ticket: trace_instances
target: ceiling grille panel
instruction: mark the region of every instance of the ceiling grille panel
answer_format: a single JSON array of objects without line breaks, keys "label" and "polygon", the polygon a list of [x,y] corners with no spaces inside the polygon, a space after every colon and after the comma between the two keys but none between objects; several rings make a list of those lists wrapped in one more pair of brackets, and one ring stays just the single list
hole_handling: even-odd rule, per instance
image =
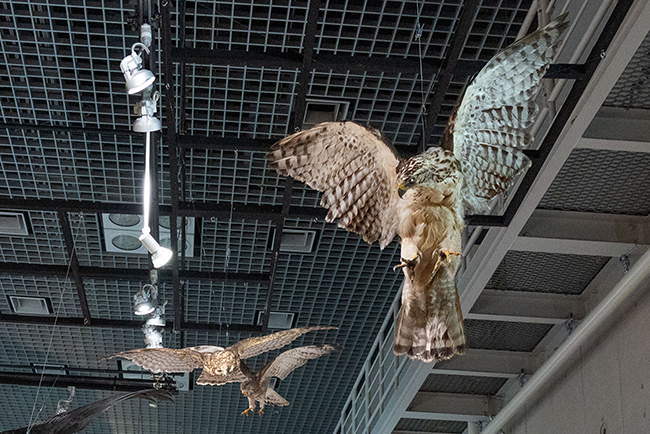
[{"label": "ceiling grille panel", "polygon": [[478,377],[470,376],[430,374],[420,388],[421,391],[429,392],[452,393],[480,395],[495,395],[507,380],[507,378]]},{"label": "ceiling grille panel", "polygon": [[553,326],[549,324],[519,323],[509,322],[473,320],[466,319],[465,323],[467,342],[469,348],[511,351],[523,351],[528,352],[532,351]]},{"label": "ceiling grille panel", "polygon": [[491,289],[569,294],[581,294],[584,290],[611,258],[607,257],[574,255],[570,254],[554,254],[539,252],[531,252],[509,251],[506,255],[486,286],[486,289]]}]

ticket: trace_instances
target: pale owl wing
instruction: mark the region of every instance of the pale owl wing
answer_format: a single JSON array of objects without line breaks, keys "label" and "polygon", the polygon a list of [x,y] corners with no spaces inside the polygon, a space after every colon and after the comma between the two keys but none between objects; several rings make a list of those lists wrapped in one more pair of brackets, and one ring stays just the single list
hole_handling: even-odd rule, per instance
[{"label": "pale owl wing", "polygon": [[272,350],[280,348],[290,343],[302,335],[311,331],[322,330],[337,329],[337,327],[314,326],[316,327],[304,327],[291,329],[264,336],[254,337],[243,340],[228,348],[239,356],[242,359],[247,359]]},{"label": "pale owl wing", "polygon": [[337,344],[326,344],[324,345],[314,345],[301,347],[289,350],[282,353],[262,370],[261,375],[264,378],[276,377],[282,380],[286,378],[289,373],[298,368],[304,365],[307,361],[315,359],[327,354],[342,351],[342,346]]},{"label": "pale owl wing", "polygon": [[[175,349],[163,348],[145,348],[121,352],[107,357],[106,359],[117,358],[123,358],[131,361],[137,365],[142,367],[154,373],[167,372],[190,372],[203,366],[202,352],[195,351],[193,348]],[[221,347],[210,347],[213,348],[218,348],[222,351]]]},{"label": "pale owl wing", "polygon": [[398,224],[397,209],[399,198],[397,189],[396,170],[398,159],[388,145],[382,141],[378,135],[366,128],[352,122],[325,122],[307,130],[295,133],[277,142],[267,155],[270,167],[275,169],[279,174],[292,177],[323,193],[321,205],[329,210],[326,219],[329,223],[339,218],[338,226],[352,232],[359,234],[369,243],[379,240],[382,249],[389,244],[396,234]]},{"label": "pale owl wing", "polygon": [[236,369],[226,375],[215,375],[211,374],[204,369],[199,377],[196,382],[199,385],[223,385],[229,383],[237,382],[241,382],[246,381],[247,377],[240,369]]},{"label": "pale owl wing", "polygon": [[557,51],[561,34],[568,25],[565,13],[546,26],[519,40],[491,59],[468,87],[462,101],[450,120],[440,145],[447,149],[453,149],[454,155],[460,162],[466,181],[464,198],[473,209],[480,209],[490,198],[509,189],[518,173],[530,166],[530,161],[521,150],[527,148],[532,142],[532,137],[525,130],[534,123],[539,110],[533,99],[539,90],[541,81]]},{"label": "pale owl wing", "polygon": [[285,406],[289,405],[289,402],[281,396],[274,390],[270,388],[268,388],[266,392],[265,399],[266,403],[268,404],[272,404],[276,406]]}]

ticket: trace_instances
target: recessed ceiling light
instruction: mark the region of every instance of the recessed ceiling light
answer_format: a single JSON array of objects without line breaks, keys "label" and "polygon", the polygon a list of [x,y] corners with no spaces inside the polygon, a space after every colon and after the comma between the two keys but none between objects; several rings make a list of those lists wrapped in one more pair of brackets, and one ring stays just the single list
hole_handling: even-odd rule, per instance
[{"label": "recessed ceiling light", "polygon": [[141,221],[140,215],[128,214],[109,214],[108,219],[113,223],[119,226],[124,227],[129,227],[138,225]]},{"label": "recessed ceiling light", "polygon": [[[270,312],[269,315],[268,328],[273,329],[291,329],[293,325],[295,314],[286,312]],[[263,325],[263,311],[258,311],[258,325]]]},{"label": "recessed ceiling light", "polygon": [[16,314],[29,315],[49,315],[51,312],[49,308],[48,299],[41,297],[10,296],[9,296],[12,308]]},{"label": "recessed ceiling light", "polygon": [[138,237],[130,235],[118,235],[111,239],[111,243],[117,248],[121,250],[130,251],[135,251],[141,248],[142,245]]}]

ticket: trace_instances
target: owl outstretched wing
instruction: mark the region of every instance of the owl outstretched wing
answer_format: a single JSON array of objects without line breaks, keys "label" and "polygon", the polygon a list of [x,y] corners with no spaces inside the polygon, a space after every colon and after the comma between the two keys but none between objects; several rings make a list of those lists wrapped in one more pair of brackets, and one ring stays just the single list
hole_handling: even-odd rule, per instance
[{"label": "owl outstretched wing", "polygon": [[382,134],[351,122],[326,122],[304,131],[293,134],[277,142],[267,155],[270,167],[275,169],[279,174],[292,177],[323,193],[321,205],[329,210],[326,219],[329,223],[339,218],[338,226],[361,235],[369,244],[379,239],[382,250],[394,237],[398,227],[397,205],[399,198],[397,190],[396,169],[399,161],[392,150],[381,138]]},{"label": "owl outstretched wing", "polygon": [[261,375],[264,378],[276,377],[280,379],[285,379],[290,372],[304,365],[307,361],[315,359],[327,354],[341,351],[343,347],[337,344],[326,344],[324,345],[314,345],[301,347],[289,350],[282,353],[262,370]]},{"label": "owl outstretched wing", "polygon": [[179,349],[161,348],[150,348],[136,349],[122,352],[106,357],[106,359],[117,358],[124,358],[130,360],[137,365],[142,367],[154,373],[167,372],[190,372],[196,369],[203,367],[203,359],[202,354],[223,351],[223,348],[214,346],[202,346]]},{"label": "owl outstretched wing", "polygon": [[236,369],[226,375],[215,375],[203,370],[196,382],[199,385],[208,385],[217,386],[235,382],[242,382],[246,380],[247,376],[239,369]]},{"label": "owl outstretched wing", "polygon": [[568,25],[565,13],[546,26],[519,40],[491,59],[468,87],[461,103],[453,114],[441,141],[442,148],[453,150],[455,157],[460,161],[465,180],[464,199],[475,211],[484,208],[488,200],[508,189],[518,174],[529,167],[530,161],[521,150],[529,147],[533,139],[525,130],[536,120],[538,108],[533,99],[540,87],[541,81],[557,51],[561,34]]},{"label": "owl outstretched wing", "polygon": [[275,333],[269,335],[250,338],[240,341],[227,349],[239,355],[240,359],[247,359],[272,350],[280,348],[290,343],[302,335],[311,331],[337,329],[337,327],[316,326],[312,327],[305,327],[295,328]]},{"label": "owl outstretched wing", "polygon": [[8,431],[4,431],[0,434],[24,434],[28,432],[35,434],[67,434],[79,432],[83,430],[100,414],[120,402],[134,398],[140,398],[152,401],[158,400],[173,401],[171,392],[164,390],[141,390],[141,391],[117,394],[115,394],[87,405],[59,414],[45,421],[31,426]]}]

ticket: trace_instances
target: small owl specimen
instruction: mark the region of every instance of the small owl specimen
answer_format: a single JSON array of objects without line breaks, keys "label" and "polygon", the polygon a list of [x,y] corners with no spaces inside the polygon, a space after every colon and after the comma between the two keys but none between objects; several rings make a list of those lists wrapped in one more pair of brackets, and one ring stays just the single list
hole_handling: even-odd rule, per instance
[{"label": "small owl specimen", "polygon": [[240,382],[246,378],[239,368],[240,361],[287,345],[302,335],[311,331],[337,329],[336,327],[315,326],[290,329],[264,336],[254,337],[243,340],[225,349],[217,346],[201,346],[178,349],[161,348],[137,349],[118,353],[107,357],[107,359],[119,357],[127,359],[140,366],[154,373],[166,372],[168,373],[189,372],[202,367],[203,371],[197,380],[198,385],[221,385],[232,382]]},{"label": "small owl specimen", "polygon": [[463,354],[466,344],[461,308],[454,278],[460,262],[462,233],[465,211],[481,212],[488,208],[492,199],[512,186],[518,175],[529,167],[530,161],[522,151],[534,141],[526,129],[533,124],[538,112],[534,99],[540,87],[541,80],[558,49],[561,34],[568,24],[564,14],[543,28],[519,40],[489,61],[467,88],[461,102],[454,111],[439,145],[407,160],[399,158],[379,131],[350,122],[327,122],[289,136],[276,143],[267,155],[270,167],[282,175],[292,177],[323,193],[321,205],[329,210],[326,219],[329,223],[339,218],[338,226],[361,235],[368,244],[378,240],[382,249],[398,234],[401,242],[401,267],[405,276],[401,300],[402,304],[396,328],[394,353],[429,362]]},{"label": "small owl specimen", "polygon": [[173,401],[171,392],[164,390],[157,390],[149,389],[135,392],[131,392],[112,395],[108,397],[78,408],[58,414],[47,420],[36,424],[30,427],[24,427],[13,430],[0,432],[0,434],[24,434],[28,433],[35,434],[70,434],[80,432],[87,428],[96,417],[109,408],[123,401],[135,398],[140,398],[152,401],[160,400]]},{"label": "small owl specimen", "polygon": [[244,362],[240,362],[240,369],[246,379],[242,381],[240,386],[242,393],[248,400],[249,406],[242,414],[248,416],[248,412],[254,412],[258,402],[260,407],[258,414],[262,416],[265,405],[269,404],[279,406],[286,406],[290,403],[269,386],[269,380],[273,377],[283,380],[294,370],[302,366],[309,360],[315,359],[327,354],[342,351],[342,346],[335,344],[326,344],[324,345],[314,345],[301,347],[289,350],[282,353],[274,360],[270,362],[258,373],[252,372]]}]

